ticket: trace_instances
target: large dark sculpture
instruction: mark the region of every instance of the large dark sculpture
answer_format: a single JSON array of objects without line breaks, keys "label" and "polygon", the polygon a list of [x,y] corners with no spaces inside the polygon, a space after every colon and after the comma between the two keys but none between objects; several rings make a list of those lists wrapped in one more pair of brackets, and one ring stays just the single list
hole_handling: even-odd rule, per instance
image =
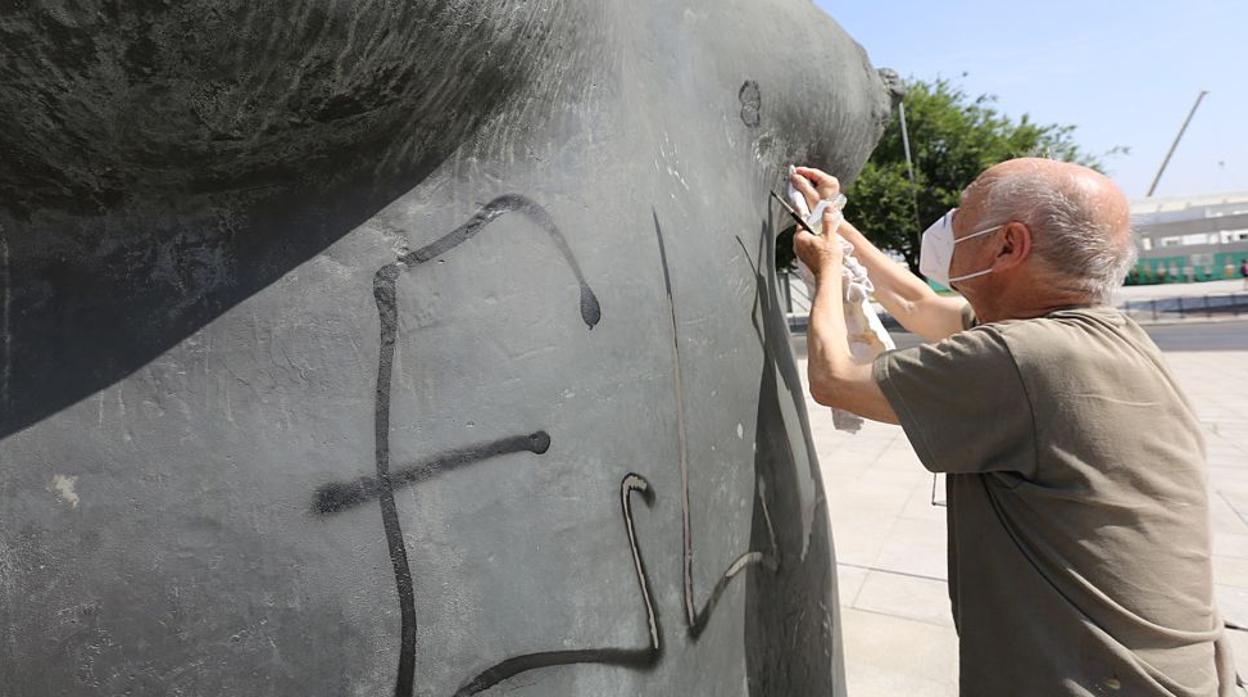
[{"label": "large dark sculpture", "polygon": [[0,13],[0,694],[11,695],[474,695],[842,695],[834,569],[825,506],[771,264],[774,221],[765,196],[791,162],[817,163],[850,178],[868,155],[888,110],[888,92],[859,47],[806,0],[483,1],[194,0],[180,3],[31,0]]}]

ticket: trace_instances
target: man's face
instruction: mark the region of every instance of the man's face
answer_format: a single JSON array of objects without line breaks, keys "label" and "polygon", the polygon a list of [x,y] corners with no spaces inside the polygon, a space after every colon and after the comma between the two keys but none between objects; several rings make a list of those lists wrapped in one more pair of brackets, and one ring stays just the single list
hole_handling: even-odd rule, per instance
[{"label": "man's face", "polygon": [[[984,215],[985,188],[982,175],[963,192],[959,206],[954,213],[951,224],[955,241],[985,229],[998,221],[987,221]],[[951,260],[949,277],[954,278],[991,268],[995,257],[995,235],[987,234],[956,244]],[[973,283],[988,276],[983,276],[958,283],[962,285],[969,281]]]}]

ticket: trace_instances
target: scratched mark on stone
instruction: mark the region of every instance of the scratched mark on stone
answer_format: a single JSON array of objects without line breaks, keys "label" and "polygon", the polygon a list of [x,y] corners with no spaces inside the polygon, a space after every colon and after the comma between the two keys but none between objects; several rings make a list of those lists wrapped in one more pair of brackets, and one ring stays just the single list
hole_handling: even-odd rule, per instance
[{"label": "scratched mark on stone", "polygon": [[76,509],[80,501],[80,498],[75,489],[79,477],[56,474],[52,478],[48,488],[53,492],[72,509]]}]

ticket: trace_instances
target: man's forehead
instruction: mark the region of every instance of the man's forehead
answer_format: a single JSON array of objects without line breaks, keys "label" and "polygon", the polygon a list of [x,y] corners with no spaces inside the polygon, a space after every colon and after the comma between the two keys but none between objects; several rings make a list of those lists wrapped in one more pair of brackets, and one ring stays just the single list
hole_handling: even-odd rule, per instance
[{"label": "man's forehead", "polygon": [[[964,189],[960,197],[958,209],[960,210],[965,209],[971,212],[973,218],[976,211],[982,203],[983,194],[986,190],[985,184],[986,180],[985,175],[982,175]],[[958,217],[955,212],[954,221],[955,223]]]},{"label": "man's forehead", "polygon": [[987,191],[993,179],[998,178],[996,173],[991,169],[981,174],[969,185],[964,189],[961,195],[961,204],[964,206],[977,204],[982,197],[982,194]]}]

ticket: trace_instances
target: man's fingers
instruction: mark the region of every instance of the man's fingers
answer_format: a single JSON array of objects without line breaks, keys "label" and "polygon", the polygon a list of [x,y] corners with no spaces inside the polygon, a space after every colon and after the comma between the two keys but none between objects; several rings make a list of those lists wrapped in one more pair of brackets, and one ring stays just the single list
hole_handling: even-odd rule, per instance
[{"label": "man's fingers", "polygon": [[794,187],[801,193],[806,200],[807,206],[806,210],[801,212],[807,215],[811,211],[820,199],[819,193],[816,190],[809,179],[796,173],[792,179]]},{"label": "man's fingers", "polygon": [[827,178],[835,178],[820,169],[802,166],[798,166],[794,168],[796,172],[816,182],[820,181]]},{"label": "man's fingers", "polygon": [[829,199],[833,198],[840,193],[840,187],[839,180],[835,177],[819,169],[806,167],[795,167],[795,173],[812,182],[821,199]]},{"label": "man's fingers", "polygon": [[838,227],[843,219],[838,211],[834,207],[828,206],[824,211],[822,215],[822,230],[825,235],[839,235]]},{"label": "man's fingers", "polygon": [[799,258],[802,257],[805,251],[810,245],[818,243],[816,237],[810,233],[799,227],[795,231],[793,238],[793,247]]}]

